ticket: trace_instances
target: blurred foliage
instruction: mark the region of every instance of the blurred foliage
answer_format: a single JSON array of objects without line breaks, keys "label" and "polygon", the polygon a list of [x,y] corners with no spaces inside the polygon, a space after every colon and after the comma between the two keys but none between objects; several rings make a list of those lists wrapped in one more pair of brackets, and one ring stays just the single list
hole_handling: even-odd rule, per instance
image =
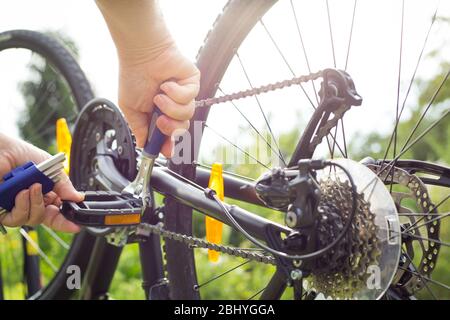
[{"label": "blurred foliage", "polygon": [[[411,109],[411,115],[408,119],[401,121],[398,126],[397,141],[397,155],[403,147],[409,137],[408,145],[431,125],[435,121],[442,117],[443,114],[448,111],[448,100],[450,96],[450,81],[446,81],[442,84],[449,72],[450,68],[450,63],[444,61],[440,66],[440,72],[431,79],[426,81],[422,80],[417,81],[417,91],[421,93],[415,105]],[[435,128],[402,156],[401,159],[412,159],[434,161],[440,161],[444,163],[450,163],[450,153],[445,146],[450,146],[450,117],[447,115]],[[350,144],[350,153],[354,159],[360,159],[369,155],[374,158],[384,158],[386,150],[392,135],[383,136],[376,132],[369,133],[354,137]],[[386,158],[393,158],[394,146],[394,139],[392,139],[390,151]],[[420,124],[410,138],[411,133],[420,120]],[[437,89],[442,85],[442,87],[436,96]]]},{"label": "blurred foliage", "polygon": [[[23,82],[19,83],[19,89],[24,99],[25,107],[18,121],[18,126],[21,137],[34,145],[51,153],[55,153],[55,126],[56,120],[62,117],[67,119],[70,124],[76,117],[76,112],[75,103],[68,85],[61,74],[55,69],[51,62],[37,54],[33,54],[30,60],[28,67],[30,74],[29,79]],[[75,57],[78,58],[78,49],[74,41],[67,36],[60,32],[47,32],[47,34],[57,39],[64,44]]]}]

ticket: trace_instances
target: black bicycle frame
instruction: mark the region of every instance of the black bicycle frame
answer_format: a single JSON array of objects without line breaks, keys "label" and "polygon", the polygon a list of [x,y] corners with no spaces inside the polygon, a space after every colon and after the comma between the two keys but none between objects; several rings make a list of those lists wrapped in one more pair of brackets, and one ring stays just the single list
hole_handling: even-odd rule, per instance
[{"label": "black bicycle frame", "polygon": [[[204,214],[221,221],[229,226],[233,227],[232,223],[230,222],[221,208],[215,201],[207,197],[202,189],[195,185],[186,181],[170,172],[166,167],[160,167],[158,166],[154,168],[151,179],[152,188],[157,192],[162,194],[167,197],[171,197],[184,204]],[[289,234],[294,231],[289,228],[233,205],[225,205],[230,213],[239,224],[252,235],[261,240],[266,241],[274,235]],[[97,155],[98,172],[95,177],[99,183],[108,188],[115,190],[121,190],[130,182],[117,171],[114,165],[112,158],[109,156]],[[249,203],[262,204],[260,200],[258,200],[254,191],[250,191],[253,185],[250,182],[227,176],[224,180],[227,191],[226,195]],[[205,175],[207,170],[199,170],[199,183],[205,184]],[[249,190],[240,194],[239,191],[245,189]],[[228,191],[232,192],[236,197],[229,195]]]},{"label": "black bicycle frame", "polygon": [[[159,165],[154,168],[151,179],[152,188],[157,192],[167,197],[171,197],[184,204],[204,214],[221,221],[229,226],[234,227],[218,204],[206,196],[203,188],[207,187],[210,174],[208,169],[197,167],[195,181],[191,182],[171,171],[165,166]],[[253,236],[268,243],[276,249],[281,249],[282,234],[287,235],[295,231],[285,226],[281,225],[234,205],[225,205],[230,213],[239,224]],[[146,267],[142,270],[147,297],[149,288],[160,285],[163,278],[163,268],[159,241],[158,237],[152,237],[146,247],[146,255],[141,257]],[[98,183],[102,185],[107,189],[120,191],[130,182],[117,171],[111,156],[99,154],[96,158],[98,167],[95,177]],[[264,205],[254,192],[254,184],[250,181],[224,173],[224,183],[227,197],[257,205]],[[450,169],[445,167],[418,161],[400,160],[395,164],[412,173],[419,172],[430,174],[438,177],[429,181],[430,184],[450,187]],[[277,269],[269,284],[262,294],[263,299],[278,299],[286,287],[287,281],[282,268]],[[106,293],[108,284],[105,283],[99,290]],[[112,278],[114,270],[110,269],[108,278]],[[103,252],[103,256],[108,255],[108,252]]]}]

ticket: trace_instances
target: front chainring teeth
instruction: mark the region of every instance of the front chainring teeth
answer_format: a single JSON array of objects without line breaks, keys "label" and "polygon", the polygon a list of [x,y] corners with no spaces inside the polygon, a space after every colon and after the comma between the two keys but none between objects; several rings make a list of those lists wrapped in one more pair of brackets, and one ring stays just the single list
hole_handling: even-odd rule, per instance
[{"label": "front chainring teeth", "polygon": [[[393,195],[397,207],[402,212],[411,213],[411,210],[403,206],[401,202],[406,199],[412,199],[416,204],[418,209],[425,214],[424,220],[420,221],[413,216],[409,216],[409,220],[407,225],[413,225],[424,224],[422,228],[426,228],[426,236],[420,234],[420,229],[414,229],[414,236],[421,237],[412,239],[421,242],[422,256],[415,272],[430,279],[437,262],[440,246],[439,242],[440,224],[440,220],[435,220],[431,223],[426,223],[431,220],[437,212],[434,205],[431,201],[428,191],[425,185],[418,176],[409,173],[401,168],[393,167],[393,170],[386,170],[380,175],[380,179],[398,184],[408,189],[410,193]],[[406,290],[411,295],[422,289],[425,285],[419,276],[412,274],[405,279],[406,275],[404,270],[399,269],[396,279],[405,280],[403,283],[393,283],[393,287],[398,286]],[[369,168],[376,173],[380,171],[380,166],[370,165]]]},{"label": "front chainring teeth", "polygon": [[[71,158],[72,174],[72,179],[76,187],[83,190],[95,190],[100,188],[95,182],[97,157],[107,155],[111,157],[116,168],[126,179],[131,180],[135,177],[137,169],[136,164],[137,154],[135,146],[135,139],[129,130],[128,125],[119,109],[111,102],[105,99],[95,99],[88,103],[83,109],[79,115],[73,136],[72,154]],[[101,154],[98,154],[97,145],[103,142],[105,151]]]}]

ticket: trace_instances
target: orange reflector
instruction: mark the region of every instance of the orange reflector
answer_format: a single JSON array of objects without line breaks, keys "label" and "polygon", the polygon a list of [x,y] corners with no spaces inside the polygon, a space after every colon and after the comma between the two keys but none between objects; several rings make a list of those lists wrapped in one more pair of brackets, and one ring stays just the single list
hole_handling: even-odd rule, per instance
[{"label": "orange reflector", "polygon": [[126,215],[109,215],[105,216],[105,220],[104,221],[105,225],[130,225],[139,224],[140,222],[141,214],[130,214]]},{"label": "orange reflector", "polygon": [[72,141],[72,137],[65,118],[59,118],[56,123],[56,137],[57,151],[65,153],[66,157],[64,164],[64,171],[69,175],[70,161],[70,153]]},{"label": "orange reflector", "polygon": [[[218,197],[222,202],[224,199],[224,184],[222,172],[222,164],[218,163],[214,163],[212,166],[211,171],[208,187],[216,192]],[[206,229],[206,237],[207,241],[217,244],[221,244],[222,239],[222,235],[223,223],[217,220],[207,216],[205,217]],[[208,258],[210,262],[217,262],[219,258],[219,252],[212,250],[208,250]]]}]

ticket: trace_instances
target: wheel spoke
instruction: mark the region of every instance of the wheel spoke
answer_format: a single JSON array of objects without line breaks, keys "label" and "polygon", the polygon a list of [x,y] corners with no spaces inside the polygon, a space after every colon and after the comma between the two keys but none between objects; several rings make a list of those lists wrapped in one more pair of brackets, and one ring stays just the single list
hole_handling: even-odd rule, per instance
[{"label": "wheel spoke", "polygon": [[[293,14],[296,26],[300,41],[302,49],[305,59],[307,67],[309,73],[313,73],[312,72],[306,48],[301,31],[298,19],[296,13],[293,3],[293,0],[290,0],[291,10]],[[319,104],[319,100],[316,88],[313,80],[312,83],[312,87],[315,94],[317,104]],[[315,108],[313,104],[314,110]]]},{"label": "wheel spoke", "polygon": [[445,218],[450,216],[450,213],[447,213],[443,214],[438,217],[436,217],[427,221],[424,223],[417,225],[413,227],[409,227],[403,232],[405,233],[410,232],[408,231],[414,230],[427,225],[434,222],[435,221],[441,220],[445,219]]},{"label": "wheel spoke", "polygon": [[258,295],[262,293],[267,287],[266,285],[265,287],[264,287],[261,289],[257,291],[257,292],[247,299],[248,300],[252,300]]},{"label": "wheel spoke", "polygon": [[[260,23],[263,27],[266,33],[275,47],[277,51],[286,65],[293,77],[297,76],[296,75],[286,58],[279,47],[277,43],[273,37],[264,23],[262,19],[260,19]],[[302,84],[299,84],[303,92],[307,98],[314,109],[316,108],[312,100],[304,88]]]},{"label": "wheel spoke", "polygon": [[[259,100],[258,96],[254,95],[256,96],[254,96],[260,111],[263,117],[275,145],[281,158],[284,165],[285,166],[287,166],[284,158],[277,142],[273,132],[266,115]],[[240,65],[251,89],[255,89],[254,88],[247,72],[245,68],[238,52],[234,53],[238,59]]]},{"label": "wheel spoke", "polygon": [[[444,78],[435,92],[432,97],[424,111],[414,127],[412,131],[408,137],[401,150],[402,152],[406,147],[408,143],[409,143],[417,129],[423,120],[428,111],[433,104],[437,96],[440,92],[448,78],[450,73],[450,69],[449,69],[446,74]],[[447,113],[448,115],[448,111],[447,109]]]},{"label": "wheel spoke", "polygon": [[[427,280],[428,281],[445,289],[450,290],[450,286],[447,285],[438,281],[432,279],[424,275],[421,275],[423,279]],[[399,266],[398,268],[402,270],[406,271],[414,275],[415,275],[419,276],[420,274],[418,272],[410,270],[406,268]]]},{"label": "wheel spoke", "polygon": [[[297,32],[298,33],[302,49],[305,59],[307,66],[308,72],[311,73],[311,68],[306,48],[303,38],[300,26],[293,2],[294,1],[290,0],[291,10],[292,11],[296,26]],[[337,137],[330,133],[329,135],[332,137],[334,144],[337,144],[338,148],[343,156],[347,159],[347,155],[346,151],[344,155],[344,153],[339,145],[336,141]],[[317,91],[313,80],[312,83],[312,87],[315,94],[316,100],[319,105],[319,101]],[[331,146],[329,139],[327,134],[326,138],[331,157],[333,157],[333,154]],[[270,38],[273,39],[270,34],[270,33],[265,26],[265,28],[267,33],[268,33]],[[312,105],[315,111],[316,108],[313,103]],[[293,70],[289,67],[289,68],[293,74]],[[345,143],[345,136],[344,138],[344,145]],[[305,93],[306,94],[305,90],[302,88]],[[346,146],[343,147],[346,149]]]},{"label": "wheel spoke", "polygon": [[[283,162],[284,162],[283,158],[281,158],[280,153],[276,150],[273,147],[267,140],[251,122],[245,115],[237,106],[233,101],[230,101],[230,102],[238,113],[240,114],[257,134],[266,144],[272,151],[276,153],[279,159]],[[219,90],[224,96],[225,94],[221,88],[219,87],[218,88]]]},{"label": "wheel spoke", "polygon": [[[427,212],[426,215],[421,215],[423,216],[422,217],[414,222],[409,228],[412,228],[420,222],[424,220],[425,218],[425,216],[430,214],[431,212],[436,210],[450,198],[450,194],[449,194],[437,204],[432,207],[432,209]],[[438,213],[437,216],[440,216]]]},{"label": "wheel spoke", "polygon": [[429,287],[426,281],[425,280],[423,275],[418,272],[418,269],[413,262],[411,258],[406,251],[402,249],[403,253],[404,253],[415,270],[415,271],[421,280],[424,284],[426,288],[432,297],[436,300],[438,300],[434,293]]},{"label": "wheel spoke", "polygon": [[[273,37],[267,27],[264,23],[262,19],[260,19],[260,23],[263,27],[265,31],[268,36],[288,68],[294,78],[296,75],[292,68]],[[314,109],[315,110],[316,108],[313,102],[302,85],[301,83],[300,86],[310,103]],[[331,134],[332,133],[328,134],[333,138],[334,143],[338,145],[339,151],[340,149],[342,154],[344,157],[344,153],[342,151],[342,150],[336,140],[336,137]],[[331,157],[333,157],[332,148],[329,140],[328,135],[326,137]],[[316,90],[314,85],[314,81],[312,81],[313,87],[316,97],[317,101],[318,100]],[[308,64],[308,70],[311,74],[311,70],[309,66],[309,61]],[[305,52],[305,57],[307,57],[306,54],[306,49]],[[299,33],[300,35],[300,31],[298,31]],[[257,98],[256,95],[255,98]],[[300,37],[302,40],[301,36]],[[303,40],[302,43],[303,45]]]},{"label": "wheel spoke", "polygon": [[[237,173],[232,172],[224,170],[222,171],[224,175],[228,175],[236,177],[242,179],[250,181],[254,181],[254,179],[252,178],[237,174]],[[193,164],[196,166],[197,166],[208,169],[212,170],[212,167],[208,165],[194,161],[193,160]]]},{"label": "wheel spoke", "polygon": [[342,133],[344,148],[345,158],[348,158],[347,144],[346,139],[344,124],[344,118],[341,118],[341,125]]},{"label": "wheel spoke", "polygon": [[[398,118],[400,119],[403,113],[406,103],[407,99],[409,95],[416,76],[420,63],[422,60],[423,54],[425,49],[433,26],[436,20],[438,10],[438,6],[437,6],[427,33],[420,53],[417,62],[412,76],[410,80],[408,88],[400,110]],[[388,154],[393,140],[394,134],[394,133],[397,129],[398,123],[397,120],[393,131],[390,137],[389,143],[384,155],[383,160],[383,161],[386,160]]]},{"label": "wheel spoke", "polygon": [[43,251],[39,246],[30,236],[25,229],[21,228],[19,230],[22,235],[30,244],[34,249],[38,251],[39,256],[44,259],[44,260],[51,268],[55,273],[58,271],[58,268],[54,265],[50,259]]},{"label": "wheel spoke", "polygon": [[241,263],[234,267],[208,280],[199,285],[195,286],[197,290],[206,285],[222,277],[239,268],[249,263],[252,260],[247,260],[242,263]]},{"label": "wheel spoke", "polygon": [[204,126],[210,130],[215,134],[227,142],[235,148],[243,153],[250,158],[254,160],[259,164],[269,170],[270,170],[269,166],[263,163],[259,160],[250,154],[246,151],[239,147],[228,139],[213,129],[208,125],[205,123],[204,122]]},{"label": "wheel spoke", "polygon": [[405,145],[397,156],[383,167],[383,165],[381,165],[380,169],[377,173],[377,177],[387,169],[391,170],[394,166],[398,159],[410,149],[432,130],[435,127],[447,116],[448,116],[450,112],[450,108],[444,112],[440,118],[435,121],[417,137],[408,145],[407,146]]},{"label": "wheel spoke", "polygon": [[331,18],[329,6],[329,2],[330,1],[326,0],[326,7],[328,22],[330,39],[331,45],[334,67],[335,69],[337,65],[336,61],[336,57],[335,52],[333,35],[332,28]]},{"label": "wheel spoke", "polygon": [[399,233],[405,235],[406,235],[417,240],[424,240],[426,241],[435,243],[446,247],[450,247],[450,243],[441,241],[439,240],[433,239],[426,237],[418,236],[418,235],[407,232],[406,233],[402,232],[391,231],[394,233]]},{"label": "wheel spoke", "polygon": [[[399,121],[399,111],[400,95],[401,79],[402,63],[403,49],[404,27],[404,20],[405,4],[405,0],[402,0],[401,19],[401,27],[400,40],[399,57],[399,61],[397,81],[397,86],[396,109],[396,114],[394,130],[394,146],[393,155],[394,159],[396,157],[397,145],[398,125]],[[391,192],[392,190],[392,183],[391,185]]]},{"label": "wheel spoke", "polygon": [[51,229],[43,224],[41,225],[46,232],[62,247],[67,250],[71,249],[70,248],[70,246],[61,238]]},{"label": "wheel spoke", "polygon": [[344,70],[346,71],[347,70],[349,58],[351,45],[353,33],[355,19],[357,3],[357,0],[354,0],[354,4],[353,8],[352,19],[350,30],[349,39],[347,49],[346,59],[345,66]]}]

